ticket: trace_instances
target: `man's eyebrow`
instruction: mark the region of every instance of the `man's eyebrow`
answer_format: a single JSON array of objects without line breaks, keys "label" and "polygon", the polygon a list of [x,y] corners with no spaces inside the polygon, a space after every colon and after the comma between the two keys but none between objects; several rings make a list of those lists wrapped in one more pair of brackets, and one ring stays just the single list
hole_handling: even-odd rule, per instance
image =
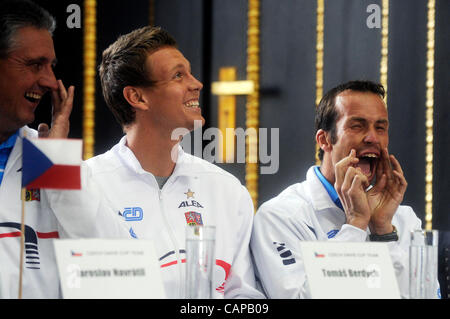
[{"label": "man's eyebrow", "polygon": [[189,63],[186,67],[186,65],[182,63],[179,63],[177,64],[169,70],[171,71],[169,72],[172,72],[178,69],[183,69],[188,68],[186,69],[190,71],[190,65]]},{"label": "man's eyebrow", "polygon": [[[350,121],[363,122],[367,122],[367,119],[366,119],[362,117],[352,117],[351,116]],[[390,122],[386,119],[380,119],[376,121],[376,123],[381,124],[388,125],[389,123]]]},{"label": "man's eyebrow", "polygon": [[368,121],[364,118],[360,117],[352,117],[348,120],[353,121],[362,122],[366,122]]},{"label": "man's eyebrow", "polygon": [[30,58],[26,61],[29,63],[42,63],[44,64],[50,62],[52,66],[55,66],[57,63],[58,62],[56,58],[50,61],[48,58],[44,57],[39,57],[37,58]]},{"label": "man's eyebrow", "polygon": [[386,119],[379,119],[381,120],[377,120],[376,123],[381,124],[388,125],[389,123],[390,122]]}]

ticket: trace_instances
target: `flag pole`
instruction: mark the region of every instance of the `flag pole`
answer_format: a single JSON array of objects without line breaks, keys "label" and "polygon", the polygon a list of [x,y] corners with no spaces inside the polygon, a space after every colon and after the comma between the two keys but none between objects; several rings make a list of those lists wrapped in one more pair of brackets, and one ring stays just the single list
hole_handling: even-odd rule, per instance
[{"label": "flag pole", "polygon": [[19,281],[19,288],[18,299],[22,299],[22,293],[23,263],[24,254],[25,238],[25,210],[26,192],[26,188],[22,186],[21,193],[21,204],[22,202],[21,209],[21,239],[20,250]]},{"label": "flag pole", "polygon": [[[22,185],[21,192],[21,236],[20,251],[19,272],[19,280],[18,299],[22,299],[23,274],[23,260],[24,256],[25,240],[25,211],[26,193],[26,189],[27,188]],[[23,138],[24,140],[27,136],[26,132],[24,130],[23,134]]]}]

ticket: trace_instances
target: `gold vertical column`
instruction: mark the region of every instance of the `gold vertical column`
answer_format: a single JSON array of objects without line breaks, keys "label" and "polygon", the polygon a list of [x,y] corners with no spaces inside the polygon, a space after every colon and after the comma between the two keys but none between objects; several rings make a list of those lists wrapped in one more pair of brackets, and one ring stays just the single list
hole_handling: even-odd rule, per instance
[{"label": "gold vertical column", "polygon": [[[317,0],[317,7],[316,14],[317,18],[316,33],[316,98],[315,103],[316,107],[318,106],[322,97],[323,93],[323,64],[324,42],[324,0]],[[315,155],[316,165],[320,165],[320,160],[318,156],[319,152],[319,146],[320,145],[316,144],[316,150]]]},{"label": "gold vertical column", "polygon": [[[219,95],[219,110],[218,125],[219,129],[222,134],[222,139],[219,139],[218,143],[219,161],[223,161],[227,163],[233,163],[235,158],[235,138],[234,131],[236,127],[235,121],[236,115],[236,95]],[[230,82],[231,81],[235,81],[237,76],[237,67],[221,67],[219,70],[219,81],[223,82],[224,81]]]},{"label": "gold vertical column", "polygon": [[94,155],[94,149],[95,137],[94,133],[95,123],[95,87],[96,65],[96,0],[84,0],[84,54],[83,58],[84,68],[83,77],[84,75],[83,104],[83,140],[84,144],[83,159],[88,159]]},{"label": "gold vertical column", "polygon": [[[259,22],[260,12],[260,0],[248,0],[248,19],[247,42],[247,80],[253,81],[254,85],[254,92],[248,95],[246,106],[246,125],[247,129],[253,129],[258,130],[259,126],[259,56],[260,46],[259,42],[260,26]],[[246,186],[252,198],[255,209],[257,208],[258,200],[258,135],[248,134],[246,138]]]},{"label": "gold vertical column", "polygon": [[388,77],[388,45],[389,23],[389,0],[382,0],[382,18],[381,41],[381,50],[380,73],[380,82],[386,90],[385,101],[387,102]]},{"label": "gold vertical column", "polygon": [[428,231],[432,229],[432,209],[433,187],[433,138],[434,88],[434,71],[435,39],[435,0],[428,0],[427,29],[427,55],[426,90],[426,158],[425,183],[426,181],[425,190],[425,220],[426,224],[425,227]]}]

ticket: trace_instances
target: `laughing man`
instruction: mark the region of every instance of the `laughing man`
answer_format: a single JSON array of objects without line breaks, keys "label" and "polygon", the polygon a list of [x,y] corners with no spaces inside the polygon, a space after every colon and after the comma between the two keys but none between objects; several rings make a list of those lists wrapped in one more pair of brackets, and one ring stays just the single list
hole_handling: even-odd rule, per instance
[{"label": "laughing man", "polygon": [[367,81],[352,81],[333,88],[323,97],[316,111],[316,141],[320,148],[319,155],[321,166],[314,166],[309,169],[304,182],[292,185],[260,207],[255,217],[251,246],[259,276],[269,298],[311,298],[299,246],[299,241],[363,242],[368,241],[387,242],[402,297],[408,297],[408,279],[409,273],[408,260],[409,238],[410,230],[421,229],[421,222],[410,207],[400,205],[407,187],[401,166],[397,160],[388,150],[388,133],[389,125],[388,114],[384,99],[385,91],[381,85]]}]

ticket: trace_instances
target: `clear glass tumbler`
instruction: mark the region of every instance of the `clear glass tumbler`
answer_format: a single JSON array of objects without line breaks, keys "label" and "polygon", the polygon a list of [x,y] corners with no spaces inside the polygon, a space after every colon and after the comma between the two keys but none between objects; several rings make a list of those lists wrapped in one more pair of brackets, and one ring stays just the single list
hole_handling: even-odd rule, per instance
[{"label": "clear glass tumbler", "polygon": [[410,255],[409,263],[410,269],[410,290],[410,299],[433,299],[438,298],[438,280],[437,276],[438,262],[438,230],[415,230],[411,232]]},{"label": "clear glass tumbler", "polygon": [[215,262],[215,226],[202,226],[196,225],[194,226],[187,226],[186,231],[186,299],[210,299],[212,296],[213,282],[212,278],[213,274],[213,269]]}]

